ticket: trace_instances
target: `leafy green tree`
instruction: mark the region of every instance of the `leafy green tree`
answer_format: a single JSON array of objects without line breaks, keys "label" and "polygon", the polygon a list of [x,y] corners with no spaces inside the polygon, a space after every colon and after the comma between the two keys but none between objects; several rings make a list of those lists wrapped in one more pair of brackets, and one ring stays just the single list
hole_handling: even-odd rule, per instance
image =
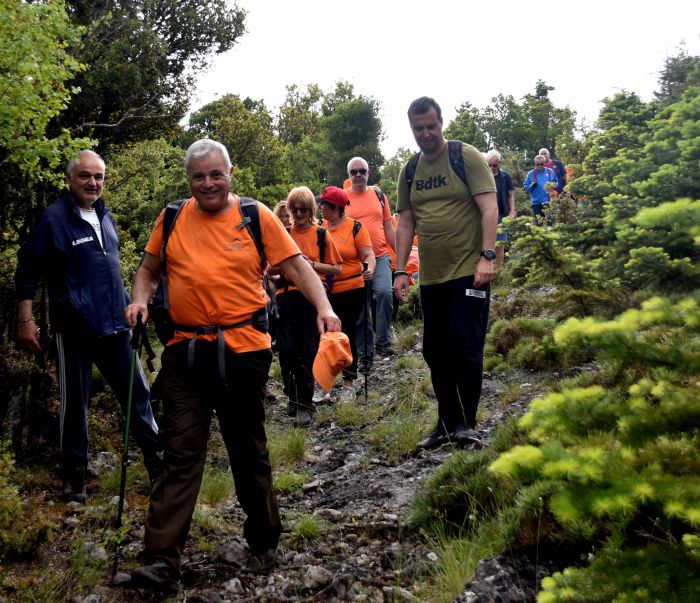
[{"label": "leafy green tree", "polygon": [[379,145],[381,139],[382,125],[378,115],[380,106],[377,101],[370,98],[361,97],[332,103],[333,112],[324,114],[321,123],[330,151],[326,164],[328,183],[340,185],[347,176],[347,163],[353,156],[361,156],[368,162],[372,181],[377,181],[380,176],[380,168],[384,161]]},{"label": "leafy green tree", "polygon": [[285,101],[280,108],[276,123],[276,129],[282,144],[297,144],[308,137],[315,137],[319,131],[319,120],[321,116],[321,106],[323,94],[318,85],[312,84],[307,86],[305,93],[301,92],[297,85],[287,86],[287,95]]},{"label": "leafy green tree", "polygon": [[459,140],[465,143],[470,144],[483,152],[487,150],[487,136],[483,129],[482,122],[483,118],[479,109],[473,106],[470,102],[466,101],[459,107],[456,117],[444,130],[445,138],[450,139]]},{"label": "leafy green tree", "polygon": [[79,44],[83,29],[71,27],[62,2],[55,0],[39,3],[19,2],[15,0],[0,0],[0,167],[3,173],[0,179],[7,187],[9,177],[8,170],[17,169],[21,175],[20,181],[29,184],[45,181],[58,182],[62,176],[54,171],[69,156],[82,147],[91,146],[88,139],[74,139],[68,130],[60,129],[47,136],[46,130],[49,121],[60,113],[77,90],[68,83],[85,68],[70,52],[70,47]]},{"label": "leafy green tree", "polygon": [[189,122],[190,134],[197,138],[208,137],[219,141],[227,147],[232,162],[236,168],[249,168],[257,186],[276,183],[281,175],[280,159],[282,154],[282,146],[273,129],[273,117],[262,101],[254,101],[248,98],[242,100],[238,95],[228,94],[208,104],[191,115]]},{"label": "leafy green tree", "polygon": [[139,3],[121,0],[67,0],[72,24],[86,28],[83,42],[74,46],[71,52],[88,68],[72,80],[72,85],[79,88],[79,92],[54,123],[55,128],[70,128],[81,135],[92,135],[99,139],[102,151],[110,144],[154,138],[159,135],[168,135],[185,114],[195,85],[198,72],[207,66],[211,55],[228,51],[244,32],[244,11],[224,0],[146,0]]},{"label": "leafy green tree", "polygon": [[658,90],[654,94],[656,100],[663,106],[671,104],[680,100],[681,96],[689,86],[700,86],[700,57],[689,55],[685,46],[681,44],[677,56],[667,57],[664,62],[664,67],[660,73]]}]

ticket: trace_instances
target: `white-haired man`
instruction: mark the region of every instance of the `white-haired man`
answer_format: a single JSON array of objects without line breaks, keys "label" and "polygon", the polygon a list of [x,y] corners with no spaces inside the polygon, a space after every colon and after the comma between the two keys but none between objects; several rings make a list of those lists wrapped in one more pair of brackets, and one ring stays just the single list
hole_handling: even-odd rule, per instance
[{"label": "white-haired man", "polygon": [[[270,572],[276,561],[276,550],[282,527],[272,481],[265,429],[264,394],[272,356],[271,341],[266,328],[266,308],[268,300],[263,287],[261,259],[255,242],[245,225],[239,197],[230,192],[232,166],[226,148],[220,143],[205,138],[192,144],[185,155],[185,165],[192,197],[183,204],[169,236],[166,252],[170,314],[176,328],[162,355],[164,417],[161,430],[165,453],[163,474],[153,489],[145,529],[144,565],[132,574],[132,584],[165,592],[178,591],[182,551],[187,537],[204,469],[212,410],[216,413],[229,456],[238,500],[246,515],[243,531],[251,552],[243,570],[255,573]],[[340,330],[340,322],[334,313],[320,281],[276,216],[260,203],[256,203],[265,258],[272,265],[280,265],[317,309],[317,324],[320,332]],[[162,213],[148,242],[144,259],[133,280],[132,303],[125,311],[128,322],[134,324],[139,313],[147,318],[147,303],[151,300],[162,275],[160,255],[163,240]]]},{"label": "white-haired man", "polygon": [[[485,157],[493,175],[496,186],[499,218],[497,223],[500,225],[505,217],[513,219],[517,216],[516,211],[514,191],[514,187],[510,173],[500,169],[502,161],[501,154],[496,150],[492,149],[487,152]],[[497,270],[503,265],[505,257],[505,246],[509,240],[507,232],[499,232],[497,235],[497,241],[502,241],[501,245],[497,245],[495,250],[496,254],[495,266]]]}]

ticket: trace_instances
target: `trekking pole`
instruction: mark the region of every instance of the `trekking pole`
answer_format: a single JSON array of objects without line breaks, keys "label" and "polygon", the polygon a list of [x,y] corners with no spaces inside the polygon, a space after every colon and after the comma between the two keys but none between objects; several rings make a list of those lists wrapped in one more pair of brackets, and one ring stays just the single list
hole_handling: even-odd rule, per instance
[{"label": "trekking pole", "polygon": [[[130,344],[132,349],[131,357],[125,427],[122,452],[120,485],[117,518],[116,521],[116,534],[114,556],[111,574],[112,581],[116,574],[118,562],[118,555],[120,548],[120,543],[121,537],[118,533],[122,526],[122,517],[124,509],[127,469],[129,462],[128,456],[130,427],[133,393],[133,389],[136,370],[136,363],[139,356],[140,347],[143,343],[142,338],[147,341],[147,336],[145,327],[142,322],[142,316],[138,313],[137,320],[137,325],[133,330]],[[149,348],[151,344],[147,344]]]},{"label": "trekking pole", "polygon": [[[365,314],[366,322],[364,327],[366,332],[367,321],[371,321],[370,310],[369,295],[369,291],[366,285],[367,281],[365,281]],[[364,392],[365,404],[367,403],[368,397],[368,382],[369,362],[365,364],[364,379]],[[368,262],[362,262],[363,272],[366,272],[368,268]],[[365,335],[365,346],[367,340]]]}]

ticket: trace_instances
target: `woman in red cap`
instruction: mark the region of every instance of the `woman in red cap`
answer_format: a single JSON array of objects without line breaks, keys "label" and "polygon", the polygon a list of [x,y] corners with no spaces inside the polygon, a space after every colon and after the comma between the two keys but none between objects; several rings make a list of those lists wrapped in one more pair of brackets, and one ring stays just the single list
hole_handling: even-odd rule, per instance
[{"label": "woman in red cap", "polygon": [[[356,325],[366,299],[365,281],[371,281],[376,265],[376,261],[367,229],[362,227],[361,223],[345,215],[345,208],[350,202],[344,190],[334,186],[328,186],[319,197],[324,226],[328,229],[342,259],[342,274],[336,277],[330,300],[334,310],[341,320],[343,332],[348,336],[352,354],[352,364],[343,370],[343,388],[340,395],[340,401],[352,401],[355,397],[353,382],[357,375],[358,354],[356,344]],[[363,263],[367,264],[367,269],[363,271]]]},{"label": "woman in red cap", "polygon": [[[312,368],[319,344],[319,333],[316,318],[316,309],[301,293],[295,285],[285,276],[279,283],[276,296],[279,315],[277,330],[277,344],[284,388],[289,400],[287,411],[290,416],[295,418],[295,425],[306,426],[311,423],[314,410],[313,398],[314,384]],[[341,274],[341,257],[327,230],[319,236],[319,226],[314,221],[316,210],[315,198],[309,187],[301,186],[290,190],[285,204],[293,222],[289,233],[298,246],[304,258],[324,282],[329,275]],[[269,273],[273,275],[282,272],[278,267],[269,267]],[[324,240],[324,256],[322,262],[319,243]]]}]

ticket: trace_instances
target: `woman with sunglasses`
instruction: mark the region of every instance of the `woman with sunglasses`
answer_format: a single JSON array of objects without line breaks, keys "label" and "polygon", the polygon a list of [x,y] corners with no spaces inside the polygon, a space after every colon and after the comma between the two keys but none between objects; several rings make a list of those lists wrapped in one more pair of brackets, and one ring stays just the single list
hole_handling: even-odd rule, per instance
[{"label": "woman with sunglasses", "polygon": [[[350,203],[347,194],[338,187],[328,186],[319,197],[324,226],[328,229],[342,259],[342,274],[336,278],[330,300],[334,310],[341,320],[343,331],[349,338],[353,361],[351,365],[343,370],[343,387],[339,396],[341,402],[351,402],[356,398],[353,382],[357,377],[358,355],[356,341],[356,325],[366,300],[365,283],[371,281],[376,265],[376,261],[367,229],[362,227],[361,223],[345,215],[345,207]],[[362,269],[365,262],[368,269]]]},{"label": "woman with sunglasses", "polygon": [[[295,285],[283,274],[282,282],[278,284],[277,299],[279,318],[277,330],[277,344],[285,394],[289,397],[287,410],[290,417],[294,417],[296,426],[309,426],[315,409],[313,401],[314,381],[312,374],[312,367],[318,349],[320,337],[316,320],[316,310],[304,297]],[[326,230],[324,237],[325,247],[323,262],[321,262],[318,231],[319,227],[314,221],[316,206],[314,195],[309,188],[302,186],[290,190],[286,202],[287,210],[292,220],[290,235],[298,246],[304,258],[325,283],[327,276],[341,274],[341,258],[332,239]],[[281,269],[270,266],[269,274],[281,274]]]}]

